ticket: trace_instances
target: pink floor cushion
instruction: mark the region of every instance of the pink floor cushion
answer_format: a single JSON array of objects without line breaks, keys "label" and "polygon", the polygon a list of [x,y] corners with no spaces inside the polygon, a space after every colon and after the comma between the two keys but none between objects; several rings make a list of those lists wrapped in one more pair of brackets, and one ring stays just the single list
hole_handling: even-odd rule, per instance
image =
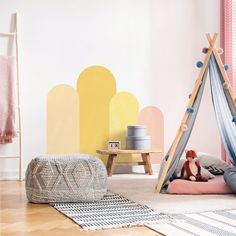
[{"label": "pink floor cushion", "polygon": [[197,182],[179,179],[176,179],[172,181],[169,185],[167,189],[167,193],[172,194],[222,194],[233,193],[233,192],[228,186],[225,182],[224,179],[223,175],[221,175],[208,180],[208,182]]}]

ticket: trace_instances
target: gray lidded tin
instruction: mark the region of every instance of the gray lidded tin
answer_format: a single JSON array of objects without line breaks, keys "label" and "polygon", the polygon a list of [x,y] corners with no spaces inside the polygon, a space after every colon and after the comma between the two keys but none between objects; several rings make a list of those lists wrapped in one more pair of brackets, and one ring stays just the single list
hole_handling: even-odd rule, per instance
[{"label": "gray lidded tin", "polygon": [[127,126],[128,130],[128,136],[135,137],[145,137],[147,135],[146,132],[146,127],[144,126],[139,125],[135,125],[133,126]]},{"label": "gray lidded tin", "polygon": [[131,150],[143,150],[150,149],[151,147],[151,138],[150,136],[138,137],[130,136],[126,136],[126,149]]}]

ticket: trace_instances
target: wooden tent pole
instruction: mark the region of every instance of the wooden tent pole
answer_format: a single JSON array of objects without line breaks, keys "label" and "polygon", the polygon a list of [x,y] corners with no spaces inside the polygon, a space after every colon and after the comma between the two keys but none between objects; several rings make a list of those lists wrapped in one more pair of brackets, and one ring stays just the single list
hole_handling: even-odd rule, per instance
[{"label": "wooden tent pole", "polygon": [[[171,163],[173,159],[177,146],[184,131],[181,128],[183,124],[185,124],[189,116],[189,112],[188,114],[187,110],[184,114],[182,121],[175,138],[172,144],[169,155],[157,185],[156,188],[156,192],[159,193],[161,192],[161,189],[164,182]],[[214,45],[218,35],[219,34],[215,33],[213,39],[209,41],[210,45],[210,46],[205,57],[203,65],[200,71],[196,81],[190,98],[188,104],[187,108],[192,107],[193,103],[195,99],[200,86],[201,85],[204,73],[206,70],[209,60],[214,48]]]},{"label": "wooden tent pole", "polygon": [[[229,86],[228,88],[230,96],[233,101],[236,108],[236,98],[234,93],[230,82],[226,72],[224,68],[224,66],[220,57],[216,49],[214,47],[213,49],[213,53],[215,57],[217,63],[221,73],[224,80]],[[207,38],[209,42],[209,44],[212,40],[209,33],[208,35],[207,33]]]}]

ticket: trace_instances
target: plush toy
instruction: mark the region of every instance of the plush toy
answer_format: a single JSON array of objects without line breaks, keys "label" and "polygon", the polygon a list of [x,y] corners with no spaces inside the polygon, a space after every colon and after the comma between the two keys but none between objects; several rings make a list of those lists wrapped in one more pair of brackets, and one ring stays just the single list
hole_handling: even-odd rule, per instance
[{"label": "plush toy", "polygon": [[183,179],[187,179],[193,181],[206,182],[209,180],[205,178],[201,175],[201,168],[200,164],[197,159],[197,155],[195,151],[193,150],[188,150],[186,153],[186,158],[187,160],[185,161],[181,170],[181,174],[180,178]]}]

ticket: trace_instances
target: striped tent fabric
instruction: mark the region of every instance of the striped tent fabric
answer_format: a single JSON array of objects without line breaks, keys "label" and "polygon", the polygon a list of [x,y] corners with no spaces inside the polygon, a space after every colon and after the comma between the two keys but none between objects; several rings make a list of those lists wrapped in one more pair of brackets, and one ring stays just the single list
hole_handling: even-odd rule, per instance
[{"label": "striped tent fabric", "polygon": [[220,71],[213,55],[212,54],[210,61],[209,72],[210,76],[211,90],[213,103],[216,116],[217,122],[224,147],[226,151],[231,162],[235,165],[236,163],[236,122],[232,122],[236,116],[236,108],[233,100],[232,100],[228,89],[224,89],[222,85],[224,82],[221,75]]}]

